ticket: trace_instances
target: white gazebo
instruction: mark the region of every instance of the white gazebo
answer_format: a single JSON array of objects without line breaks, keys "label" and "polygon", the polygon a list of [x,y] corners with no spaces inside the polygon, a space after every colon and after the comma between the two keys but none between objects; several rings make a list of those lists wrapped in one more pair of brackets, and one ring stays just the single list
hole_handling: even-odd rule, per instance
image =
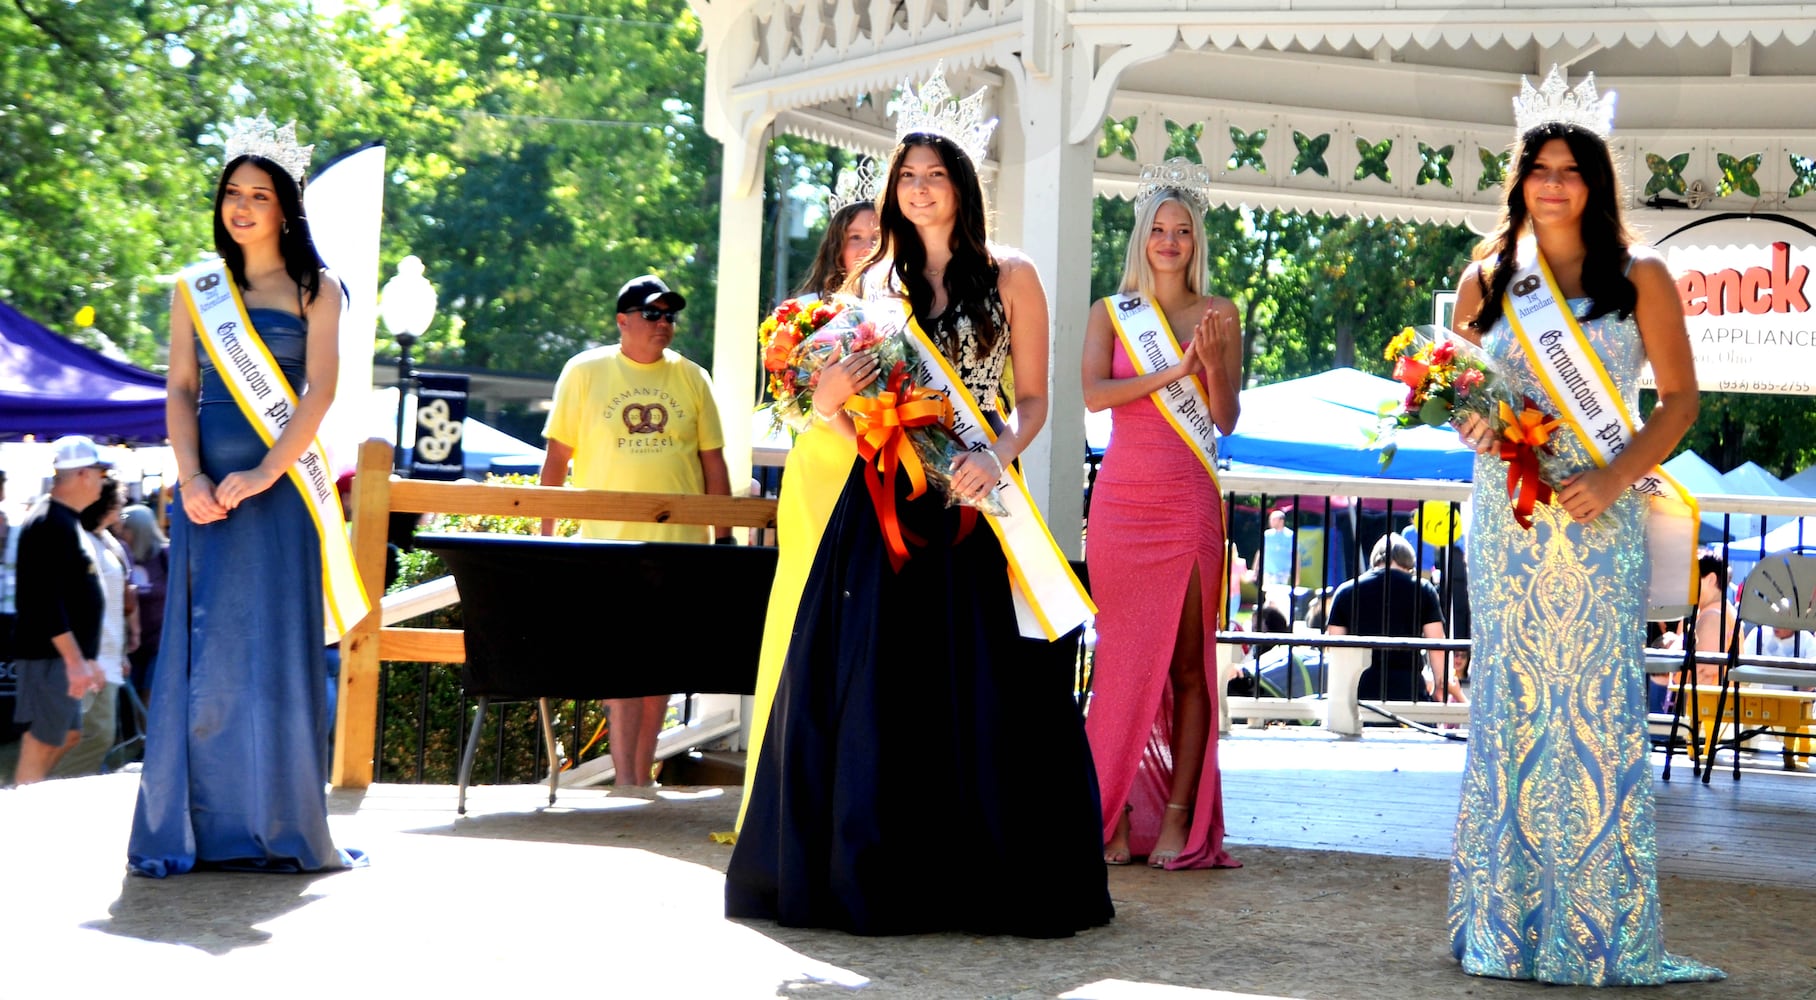
[{"label": "white gazebo", "polygon": [[[1665,232],[1700,214],[1770,212],[1816,225],[1816,7],[1751,0],[1684,2],[1498,0],[1461,6],[1387,0],[689,0],[703,25],[707,59],[705,128],[724,144],[715,380],[723,413],[747,412],[754,403],[759,278],[756,254],[723,252],[760,243],[767,142],[777,129],[881,156],[894,144],[884,106],[904,78],[923,79],[940,60],[957,94],[988,84],[1000,124],[984,174],[991,186],[997,238],[1024,248],[1038,262],[1053,302],[1052,415],[1027,464],[1029,484],[1052,524],[1078,523],[1082,489],[1083,409],[1076,373],[1088,303],[1092,195],[1133,193],[1140,164],[1189,144],[1212,169],[1222,204],[1491,226],[1512,129],[1510,103],[1523,73],[1538,78],[1554,63],[1620,93],[1614,146],[1641,224]],[[748,422],[728,420],[727,449],[736,482],[749,460]],[[1078,535],[1061,531],[1057,540],[1076,556]]]}]

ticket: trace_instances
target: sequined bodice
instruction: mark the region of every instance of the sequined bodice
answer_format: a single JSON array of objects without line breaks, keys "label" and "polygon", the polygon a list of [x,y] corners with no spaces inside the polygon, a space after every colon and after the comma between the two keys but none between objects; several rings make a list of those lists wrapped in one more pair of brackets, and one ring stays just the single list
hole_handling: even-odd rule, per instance
[{"label": "sequined bodice", "polygon": [[[1636,320],[1630,316],[1623,320],[1612,312],[1590,321],[1578,321],[1588,342],[1606,370],[1629,414],[1638,417],[1639,376],[1647,361]],[[1517,394],[1528,397],[1548,411],[1556,411],[1556,406],[1548,398],[1517,338],[1502,317],[1484,339],[1484,345]],[[1574,433],[1563,433],[1552,437],[1552,449],[1565,458],[1571,471],[1592,468],[1595,463]],[[1566,299],[1565,308],[1578,317],[1588,308],[1590,300],[1586,298]]]},{"label": "sequined bodice", "polygon": [[923,329],[947,357],[966,386],[983,409],[993,412],[997,409],[998,391],[1009,352],[1010,338],[1005,312],[998,290],[992,286],[985,308],[999,335],[987,351],[972,319],[954,303],[950,303],[941,315],[923,323]]},{"label": "sequined bodice", "polygon": [[[920,319],[922,329],[951,363],[962,382],[984,410],[993,413],[998,409],[999,388],[1010,350],[1010,332],[1005,310],[998,289],[992,285],[984,308],[998,332],[995,342],[986,351],[972,318],[955,302],[950,302],[938,317]],[[896,284],[891,267],[883,262],[866,273],[862,282],[863,298],[871,302],[888,301],[899,303],[905,299]]]}]

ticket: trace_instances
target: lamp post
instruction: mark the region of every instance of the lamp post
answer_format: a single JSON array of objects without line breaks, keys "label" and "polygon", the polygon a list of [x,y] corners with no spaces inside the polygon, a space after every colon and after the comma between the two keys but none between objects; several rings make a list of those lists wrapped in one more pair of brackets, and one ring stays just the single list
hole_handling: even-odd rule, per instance
[{"label": "lamp post", "polygon": [[399,261],[396,275],[385,284],[381,292],[380,313],[386,328],[392,333],[399,347],[397,387],[398,391],[397,425],[394,466],[397,471],[407,471],[409,463],[405,449],[406,397],[408,384],[415,376],[410,350],[433,321],[437,304],[437,293],[424,275],[424,265],[418,256],[410,255]]}]

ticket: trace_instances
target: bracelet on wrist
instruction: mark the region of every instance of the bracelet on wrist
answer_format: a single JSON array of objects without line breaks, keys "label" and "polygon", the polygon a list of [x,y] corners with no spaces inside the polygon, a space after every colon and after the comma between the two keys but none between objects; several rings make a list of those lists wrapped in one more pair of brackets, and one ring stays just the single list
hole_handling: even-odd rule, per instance
[{"label": "bracelet on wrist", "polygon": [[199,470],[179,481],[179,487],[186,487],[197,478],[207,475],[204,471]]},{"label": "bracelet on wrist", "polygon": [[813,418],[821,422],[831,424],[837,419],[837,410],[831,415],[823,414],[816,405],[810,403],[809,409]]}]

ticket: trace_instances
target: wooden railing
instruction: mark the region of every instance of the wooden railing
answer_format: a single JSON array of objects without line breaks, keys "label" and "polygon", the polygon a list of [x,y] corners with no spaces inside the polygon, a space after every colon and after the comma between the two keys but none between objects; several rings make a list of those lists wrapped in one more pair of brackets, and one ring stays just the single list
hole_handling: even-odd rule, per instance
[{"label": "wooden railing", "polygon": [[770,499],[616,492],[555,487],[433,482],[392,476],[393,447],[376,438],[362,444],[352,494],[352,543],[356,566],[374,602],[373,610],[341,641],[340,693],[331,781],[337,787],[364,788],[373,781],[382,661],[465,662],[464,634],[461,630],[385,627],[378,601],[383,591],[389,523],[391,513],[428,513],[661,522],[759,529],[774,528],[777,501]]}]

